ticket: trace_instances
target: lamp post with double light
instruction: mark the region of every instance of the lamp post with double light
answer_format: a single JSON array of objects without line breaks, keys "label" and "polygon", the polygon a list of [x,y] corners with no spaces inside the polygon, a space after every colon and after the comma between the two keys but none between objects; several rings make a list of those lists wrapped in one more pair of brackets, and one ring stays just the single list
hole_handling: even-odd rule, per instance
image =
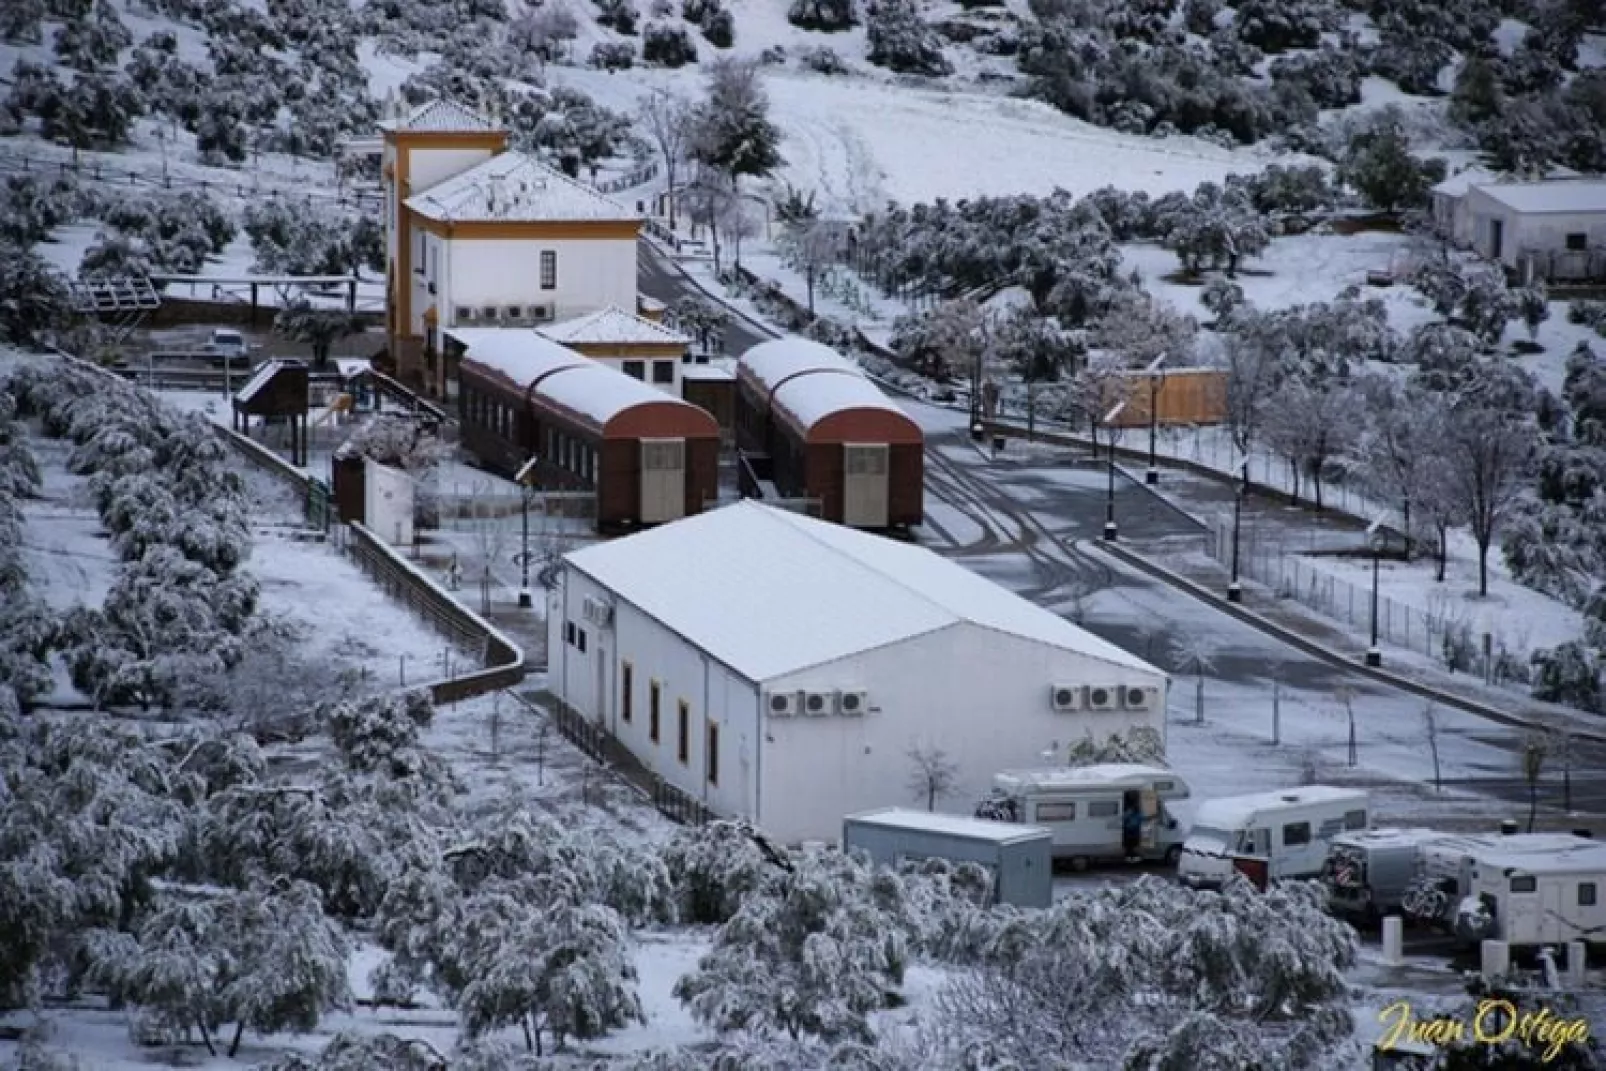
[{"label": "lamp post with double light", "polygon": [[1242,593],[1240,581],[1240,553],[1242,512],[1249,481],[1249,463],[1247,455],[1241,458],[1241,476],[1234,500],[1234,512],[1231,557],[1231,576],[1227,591],[1227,601],[1234,603],[1241,603]]},{"label": "lamp post with double light", "polygon": [[1372,521],[1366,532],[1372,559],[1372,580],[1370,598],[1370,644],[1364,656],[1364,664],[1369,667],[1381,667],[1382,661],[1379,639],[1380,563],[1386,540],[1382,527],[1382,517]]},{"label": "lamp post with double light", "polygon": [[1116,541],[1118,537],[1118,528],[1115,513],[1116,460],[1115,449],[1117,433],[1113,423],[1124,411],[1127,403],[1123,401],[1118,403],[1105,414],[1101,421],[1106,431],[1106,444],[1108,457],[1106,518],[1102,538],[1107,541]]}]

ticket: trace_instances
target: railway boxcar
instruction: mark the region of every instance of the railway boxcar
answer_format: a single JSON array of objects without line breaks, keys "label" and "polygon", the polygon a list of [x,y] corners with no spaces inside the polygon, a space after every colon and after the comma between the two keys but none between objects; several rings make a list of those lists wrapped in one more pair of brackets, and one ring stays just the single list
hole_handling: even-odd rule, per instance
[{"label": "railway boxcar", "polygon": [[490,469],[511,475],[534,457],[538,484],[548,490],[591,491],[597,496],[596,523],[600,532],[620,531],[670,521],[701,511],[717,498],[719,427],[707,412],[526,330],[462,329],[451,334],[464,349],[459,366],[459,409],[463,446]]},{"label": "railway boxcar", "polygon": [[744,466],[772,481],[780,495],[816,500],[823,519],[862,529],[907,529],[922,522],[924,437],[919,426],[851,361],[827,347],[809,340],[790,338],[755,345],[739,360],[737,376],[737,435]]}]

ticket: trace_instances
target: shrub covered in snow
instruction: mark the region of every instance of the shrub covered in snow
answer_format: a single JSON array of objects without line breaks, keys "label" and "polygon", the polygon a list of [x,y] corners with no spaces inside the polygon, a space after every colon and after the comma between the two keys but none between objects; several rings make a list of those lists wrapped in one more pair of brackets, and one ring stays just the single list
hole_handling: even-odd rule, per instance
[{"label": "shrub covered in snow", "polygon": [[868,49],[866,57],[870,63],[898,72],[941,77],[951,72],[953,68],[942,52],[941,40],[932,27],[924,22],[912,0],[872,0],[867,9],[866,22]]},{"label": "shrub covered in snow", "polygon": [[633,67],[636,57],[636,48],[628,42],[599,42],[594,46],[589,59],[590,66],[609,71],[627,70]]},{"label": "shrub covered in snow", "polygon": [[803,29],[825,32],[837,32],[851,29],[858,21],[855,0],[793,0],[788,9],[787,17],[789,22]]}]

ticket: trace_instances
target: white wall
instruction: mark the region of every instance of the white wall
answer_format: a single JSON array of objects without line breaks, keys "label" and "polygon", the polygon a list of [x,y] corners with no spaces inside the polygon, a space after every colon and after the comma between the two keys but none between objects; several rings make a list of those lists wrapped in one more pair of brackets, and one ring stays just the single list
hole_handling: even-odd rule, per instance
[{"label": "white wall", "polygon": [[427,192],[430,188],[491,158],[495,153],[487,148],[412,148],[407,150],[409,187],[405,192],[408,197]]},{"label": "white wall", "polygon": [[[450,290],[438,286],[442,315],[455,314],[455,306],[553,304],[555,319],[562,320],[586,314],[613,304],[628,312],[634,309],[637,284],[637,242],[632,239],[572,239],[568,240],[455,240],[450,243]],[[549,250],[557,253],[557,286],[550,291],[540,288],[540,252]]]},{"label": "white wall", "polygon": [[1586,233],[1589,246],[1595,250],[1606,246],[1606,213],[1550,213],[1530,215],[1520,218],[1522,248],[1548,252],[1565,250],[1567,234]]},{"label": "white wall", "polygon": [[379,464],[370,459],[365,462],[364,495],[364,524],[377,537],[396,546],[408,546],[413,542],[414,486],[412,478],[402,470]]},{"label": "white wall", "polygon": [[[617,598],[577,571],[564,568],[562,586],[550,602],[548,620],[549,688],[582,714],[599,722],[651,770],[722,815],[752,815],[756,797],[757,727],[757,687],[702,652],[623,599]],[[586,596],[612,601],[615,611],[612,633],[602,633],[581,615]],[[710,719],[720,725],[718,785],[707,783],[707,726]],[[678,710],[683,699],[688,705],[688,752],[685,764],[678,760]],[[650,693],[653,680],[660,684],[660,730],[657,744],[650,739]],[[622,663],[632,665],[633,691],[630,722],[624,720]],[[565,641],[565,618],[587,633],[586,652]]]},{"label": "white wall", "polygon": [[871,711],[865,718],[766,718],[761,759],[760,803],[763,827],[783,841],[838,840],[844,815],[883,806],[925,806],[908,788],[912,767],[907,752],[916,745],[940,747],[961,769],[956,792],[938,803],[938,810],[969,814],[1002,768],[1043,765],[1045,748],[1066,746],[1092,732],[1096,739],[1140,724],[1164,728],[1164,707],[1153,713],[1105,712],[1055,713],[1049,705],[1052,684],[1150,685],[1165,688],[1164,676],[1146,675],[964,623],[915,639],[765,684],[765,690],[867,689]]}]

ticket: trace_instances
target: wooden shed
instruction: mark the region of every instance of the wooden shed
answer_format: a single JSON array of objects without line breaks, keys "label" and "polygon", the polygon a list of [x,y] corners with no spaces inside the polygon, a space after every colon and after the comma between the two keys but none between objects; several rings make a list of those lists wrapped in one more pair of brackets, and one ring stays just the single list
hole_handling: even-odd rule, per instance
[{"label": "wooden shed", "polygon": [[249,436],[253,416],[266,423],[288,423],[291,431],[291,464],[304,467],[307,463],[309,444],[308,415],[310,407],[310,390],[309,371],[305,362],[292,359],[274,359],[261,364],[233,397],[231,423],[235,431]]},{"label": "wooden shed", "polygon": [[1166,370],[1155,376],[1141,370],[1125,371],[1108,389],[1110,406],[1124,400],[1127,404],[1113,423],[1119,428],[1149,427],[1151,398],[1161,426],[1221,425],[1226,418],[1227,371],[1217,368],[1182,368]]},{"label": "wooden shed", "polygon": [[923,520],[923,433],[917,424],[879,389],[853,362],[825,346],[805,339],[782,339],[753,346],[739,361],[736,392],[737,437],[742,450],[764,470],[781,495],[817,500],[821,518],[850,526],[869,529],[908,529]]}]

